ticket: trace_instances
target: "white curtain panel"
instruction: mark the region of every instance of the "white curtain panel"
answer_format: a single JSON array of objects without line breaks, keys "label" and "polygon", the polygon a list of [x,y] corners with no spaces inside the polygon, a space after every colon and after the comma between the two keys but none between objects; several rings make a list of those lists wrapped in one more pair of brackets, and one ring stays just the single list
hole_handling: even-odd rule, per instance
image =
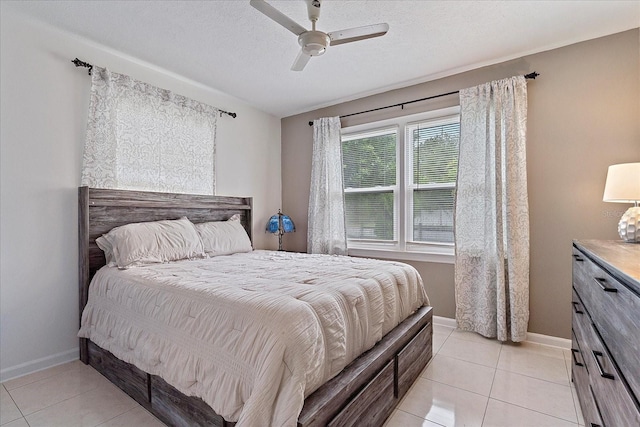
[{"label": "white curtain panel", "polygon": [[339,117],[315,119],[313,126],[313,149],[310,194],[308,216],[308,225],[307,248],[308,253],[347,255],[347,243],[344,205],[341,142],[341,126]]},{"label": "white curtain panel", "polygon": [[461,135],[455,211],[455,278],[456,318],[459,329],[474,331],[487,337],[496,337],[501,341],[511,340],[515,342],[525,340],[529,316],[529,222],[526,165],[527,86],[524,76],[518,76],[460,90],[461,122]]},{"label": "white curtain panel", "polygon": [[83,159],[81,184],[89,187],[215,195],[215,143],[217,112],[216,108],[103,68],[93,67],[92,84],[86,141]]}]

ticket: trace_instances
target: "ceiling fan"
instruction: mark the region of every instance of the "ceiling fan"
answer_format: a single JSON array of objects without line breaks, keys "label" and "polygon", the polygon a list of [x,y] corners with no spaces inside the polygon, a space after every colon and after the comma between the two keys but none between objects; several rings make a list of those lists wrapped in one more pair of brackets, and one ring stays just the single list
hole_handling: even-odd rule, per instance
[{"label": "ceiling fan", "polygon": [[250,5],[287,29],[298,36],[298,43],[302,47],[290,70],[302,71],[311,57],[323,55],[328,46],[338,45],[381,36],[387,33],[389,26],[385,23],[364,26],[326,33],[315,29],[320,15],[321,0],[304,0],[307,5],[309,19],[313,25],[311,30],[306,29],[263,0],[250,0]]}]

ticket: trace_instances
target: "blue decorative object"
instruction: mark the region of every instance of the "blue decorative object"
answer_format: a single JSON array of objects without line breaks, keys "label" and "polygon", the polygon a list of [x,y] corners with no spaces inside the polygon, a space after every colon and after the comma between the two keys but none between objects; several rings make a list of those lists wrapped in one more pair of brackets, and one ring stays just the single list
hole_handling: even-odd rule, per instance
[{"label": "blue decorative object", "polygon": [[273,215],[268,221],[266,227],[266,232],[274,234],[278,233],[279,243],[279,251],[283,251],[282,242],[282,237],[284,233],[295,232],[295,226],[293,222],[290,217],[284,214],[279,210],[277,214]]}]

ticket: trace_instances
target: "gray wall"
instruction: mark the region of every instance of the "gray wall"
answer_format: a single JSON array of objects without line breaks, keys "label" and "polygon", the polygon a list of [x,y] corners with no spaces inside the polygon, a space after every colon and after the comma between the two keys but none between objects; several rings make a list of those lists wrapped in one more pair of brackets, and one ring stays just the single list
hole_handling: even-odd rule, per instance
[{"label": "gray wall", "polygon": [[[319,117],[341,115],[457,90],[489,81],[534,71],[541,73],[537,80],[529,81],[528,140],[527,144],[531,240],[530,307],[529,331],[569,339],[571,324],[571,239],[617,239],[616,223],[628,205],[601,202],[607,168],[611,164],[640,161],[640,30],[629,31],[532,55],[425,83],[383,93],[282,119],[282,190],[283,210],[296,221],[297,232],[285,236],[286,249],[306,251],[307,212],[310,178],[312,134],[308,121]],[[422,275],[436,315],[453,318],[455,314],[453,265],[410,261]],[[394,109],[342,119],[343,127],[458,104],[457,95],[415,104],[404,110]]]}]

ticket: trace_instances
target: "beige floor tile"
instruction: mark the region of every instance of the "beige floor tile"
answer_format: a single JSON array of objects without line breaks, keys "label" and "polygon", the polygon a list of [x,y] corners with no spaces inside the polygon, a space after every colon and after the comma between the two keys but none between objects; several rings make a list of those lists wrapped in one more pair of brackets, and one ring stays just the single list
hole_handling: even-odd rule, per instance
[{"label": "beige floor tile", "polygon": [[566,363],[564,358],[559,358],[542,355],[536,352],[520,351],[504,351],[504,348],[500,355],[497,367],[499,369],[508,371],[568,386],[570,382],[568,376]]},{"label": "beige floor tile", "polygon": [[45,379],[11,390],[10,393],[18,407],[25,416],[67,399],[92,390],[101,385],[110,384],[109,381],[92,368],[83,365],[77,369],[73,369]]},{"label": "beige floor tile", "polygon": [[125,413],[114,418],[103,424],[100,424],[100,427],[128,427],[132,426],[139,427],[162,427],[166,425],[156,418],[150,413],[140,406],[138,406],[133,409]]},{"label": "beige floor tile", "polygon": [[26,416],[27,421],[31,427],[58,427],[95,426],[112,419],[128,411],[137,406],[136,402],[112,384],[107,384],[76,396]]},{"label": "beige floor tile", "polygon": [[487,404],[488,398],[483,396],[419,377],[399,405],[397,409],[445,426],[481,426],[484,413]]},{"label": "beige floor tile", "polygon": [[16,388],[20,387],[60,374],[60,373],[86,366],[81,361],[77,360],[72,362],[62,364],[26,375],[4,382],[3,384],[9,391]]},{"label": "beige floor tile", "polygon": [[22,414],[7,391],[4,386],[0,386],[0,425],[4,425],[12,421],[22,418]]},{"label": "beige floor tile", "polygon": [[537,343],[527,342],[521,342],[519,343],[505,343],[503,346],[503,352],[510,353],[527,353],[556,358],[564,360],[565,358],[564,352],[562,348]]},{"label": "beige floor tile", "polygon": [[422,418],[416,416],[400,410],[395,410],[383,426],[384,427],[441,427],[441,425]]},{"label": "beige floor tile", "polygon": [[448,338],[448,334],[438,332],[434,332],[433,337],[432,347],[433,349],[433,353],[436,354],[440,349],[447,339]]},{"label": "beige floor tile", "polygon": [[497,365],[502,346],[498,346],[494,344],[490,344],[459,339],[450,336],[437,353],[440,354],[467,361],[495,368]]},{"label": "beige floor tile", "polygon": [[421,374],[421,377],[469,391],[480,394],[484,396],[489,396],[494,376],[496,369],[442,355],[436,355],[434,359]]},{"label": "beige floor tile", "polygon": [[24,418],[20,418],[18,419],[13,421],[6,424],[3,424],[2,427],[29,427],[29,426],[27,422]]},{"label": "beige floor tile", "polygon": [[570,422],[577,423],[576,414],[570,387],[506,371],[497,370],[490,397],[499,400],[559,418]]},{"label": "beige floor tile", "polygon": [[485,416],[484,418],[483,427],[511,427],[515,426],[522,427],[577,427],[577,424],[517,406],[513,405],[493,399],[489,399]]}]

